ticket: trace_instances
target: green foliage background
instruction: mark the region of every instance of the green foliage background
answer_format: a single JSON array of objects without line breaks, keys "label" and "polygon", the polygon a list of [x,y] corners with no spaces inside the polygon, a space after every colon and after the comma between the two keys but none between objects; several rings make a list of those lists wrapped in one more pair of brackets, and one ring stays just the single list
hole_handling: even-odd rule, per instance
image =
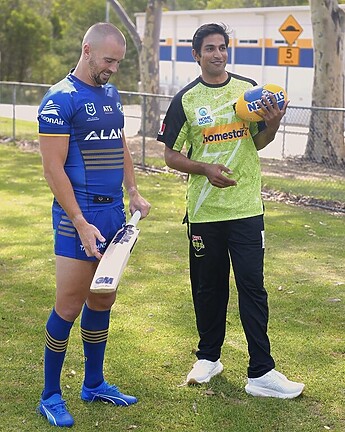
[{"label": "green foliage background", "polygon": [[[74,67],[79,57],[81,40],[87,28],[96,22],[105,20],[106,14],[106,0],[0,0],[0,81],[16,81],[52,84],[63,78],[70,69]],[[227,8],[294,5],[308,4],[308,0],[170,0],[163,2],[163,10],[179,10]],[[133,43],[126,30],[112,8],[110,7],[109,17],[110,21],[119,27],[126,34],[128,43],[127,54],[116,77],[116,82],[119,88],[131,91],[138,91],[137,84],[139,80],[138,55]],[[142,12],[146,10],[147,0],[122,0],[121,4],[135,23],[135,12]]]}]

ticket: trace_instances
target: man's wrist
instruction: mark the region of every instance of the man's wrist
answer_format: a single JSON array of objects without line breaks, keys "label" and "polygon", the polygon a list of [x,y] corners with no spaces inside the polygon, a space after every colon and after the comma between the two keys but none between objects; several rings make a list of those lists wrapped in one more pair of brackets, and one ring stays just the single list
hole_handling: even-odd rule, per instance
[{"label": "man's wrist", "polygon": [[130,195],[134,193],[138,193],[137,187],[133,186],[132,186],[127,189],[127,193]]},{"label": "man's wrist", "polygon": [[79,213],[71,218],[71,220],[73,224],[76,228],[81,224],[84,224],[86,221],[82,213]]}]

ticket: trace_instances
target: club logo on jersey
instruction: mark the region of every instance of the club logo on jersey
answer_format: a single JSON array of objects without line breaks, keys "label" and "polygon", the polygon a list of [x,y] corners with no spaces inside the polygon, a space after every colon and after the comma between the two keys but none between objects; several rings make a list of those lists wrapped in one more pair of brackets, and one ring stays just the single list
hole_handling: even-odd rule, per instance
[{"label": "club logo on jersey", "polygon": [[249,136],[249,129],[244,122],[239,122],[235,123],[222,125],[218,125],[214,127],[206,128],[203,131],[203,144],[219,144],[240,139]]},{"label": "club logo on jersey", "polygon": [[210,124],[211,124],[215,121],[214,120],[212,116],[212,112],[210,106],[201,106],[203,107],[196,108],[195,111],[196,116],[198,125],[200,126],[204,126]]},{"label": "club logo on jersey", "polygon": [[86,113],[91,116],[94,116],[96,113],[96,109],[94,103],[86,103],[85,105]]}]

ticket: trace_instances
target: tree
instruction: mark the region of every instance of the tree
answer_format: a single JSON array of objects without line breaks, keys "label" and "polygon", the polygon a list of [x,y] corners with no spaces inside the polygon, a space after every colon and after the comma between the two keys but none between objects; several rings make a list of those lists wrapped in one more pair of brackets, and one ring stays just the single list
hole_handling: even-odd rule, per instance
[{"label": "tree", "polygon": [[26,4],[21,4],[12,0],[12,2],[0,2],[1,14],[0,22],[1,26],[0,42],[1,60],[1,79],[13,81],[28,81],[28,77],[36,68],[37,63],[44,54],[49,43],[50,23],[43,20],[38,10],[35,10]]},{"label": "tree", "polygon": [[[344,108],[344,48],[345,12],[339,6],[337,0],[310,0],[312,26],[313,30],[315,63],[314,72],[314,79],[312,95],[312,106]],[[319,163],[338,164],[345,164],[344,125],[344,113],[335,111],[311,110],[310,127],[305,154],[305,158]]]},{"label": "tree", "polygon": [[[145,30],[142,40],[136,28],[136,27],[123,7],[117,0],[108,0],[117,13],[122,22],[128,31],[133,41],[138,53],[139,59],[140,83],[140,91],[144,93],[159,94],[159,41],[161,20],[162,8],[162,0],[148,0],[146,9]],[[145,104],[142,107],[142,132],[149,136],[156,136],[160,126],[160,115],[159,102],[158,98],[150,97],[143,100]]]}]

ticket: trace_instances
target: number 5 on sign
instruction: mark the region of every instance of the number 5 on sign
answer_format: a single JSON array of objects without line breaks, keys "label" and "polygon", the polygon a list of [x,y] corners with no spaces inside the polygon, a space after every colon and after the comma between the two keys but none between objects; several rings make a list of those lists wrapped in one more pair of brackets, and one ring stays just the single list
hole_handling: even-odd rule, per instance
[{"label": "number 5 on sign", "polygon": [[298,66],[300,61],[300,48],[298,47],[283,46],[278,48],[278,65],[287,66]]}]

